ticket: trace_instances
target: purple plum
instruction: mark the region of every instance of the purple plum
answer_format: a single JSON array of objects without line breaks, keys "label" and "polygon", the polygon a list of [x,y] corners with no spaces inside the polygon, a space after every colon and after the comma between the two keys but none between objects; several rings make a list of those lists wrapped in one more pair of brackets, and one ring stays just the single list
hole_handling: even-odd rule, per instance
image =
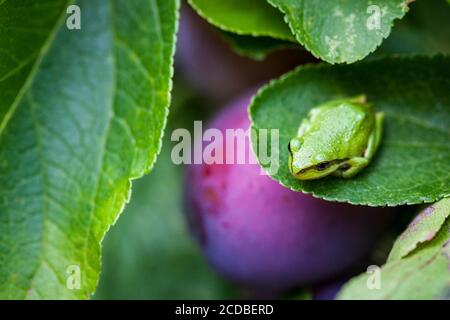
[{"label": "purple plum", "polygon": [[181,13],[176,62],[178,69],[187,81],[204,95],[216,101],[223,101],[242,93],[252,87],[279,76],[301,64],[308,62],[317,61],[309,53],[303,50],[284,50],[273,53],[265,61],[257,61],[237,55],[221,37],[217,30],[196,14],[188,5],[183,5]]},{"label": "purple plum", "polygon": [[[368,255],[384,230],[389,224],[393,215],[392,209],[364,207],[324,201],[305,194],[294,192],[282,186],[268,176],[260,174],[260,167],[256,164],[201,164],[187,166],[185,178],[185,206],[190,227],[198,239],[205,256],[212,266],[228,279],[244,286],[269,290],[282,290],[297,286],[319,284],[343,274]],[[216,128],[223,132],[227,129],[248,129],[250,124],[247,109],[252,94],[247,94],[228,106],[210,123],[209,128]],[[246,137],[245,148],[249,148],[249,141]]]}]

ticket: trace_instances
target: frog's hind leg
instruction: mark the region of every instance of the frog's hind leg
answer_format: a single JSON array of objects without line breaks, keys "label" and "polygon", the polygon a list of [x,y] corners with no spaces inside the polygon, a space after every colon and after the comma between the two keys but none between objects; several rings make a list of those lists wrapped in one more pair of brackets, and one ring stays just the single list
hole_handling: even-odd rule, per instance
[{"label": "frog's hind leg", "polygon": [[343,163],[338,170],[335,171],[335,175],[346,179],[354,177],[358,173],[367,166],[374,155],[380,144],[382,135],[384,118],[384,113],[376,113],[375,118],[375,127],[372,134],[370,135],[367,147],[363,157],[356,157],[348,160]]},{"label": "frog's hind leg", "polygon": [[357,174],[369,164],[369,163],[368,159],[361,157],[357,157],[350,159],[341,164],[340,168],[333,173],[334,176],[336,176],[347,179],[354,177]]},{"label": "frog's hind leg", "polygon": [[384,113],[376,113],[375,118],[375,129],[369,138],[368,144],[364,156],[366,158],[369,160],[373,157],[380,144],[383,131]]}]

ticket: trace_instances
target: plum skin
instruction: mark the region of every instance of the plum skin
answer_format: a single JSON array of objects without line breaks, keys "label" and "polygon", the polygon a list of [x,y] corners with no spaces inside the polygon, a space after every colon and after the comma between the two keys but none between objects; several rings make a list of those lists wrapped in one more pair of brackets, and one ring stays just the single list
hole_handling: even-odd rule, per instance
[{"label": "plum skin", "polygon": [[[294,192],[283,187],[269,177],[260,174],[260,168],[257,164],[209,165],[187,165],[185,179],[185,205],[189,225],[196,236],[209,263],[220,273],[231,281],[247,286],[271,289],[283,289],[297,286],[317,284],[342,274],[366,257],[392,218],[392,209],[363,207],[324,201],[305,194]],[[209,126],[220,130],[241,128],[245,130],[250,126],[247,109],[252,94],[247,94],[228,106]],[[247,140],[246,148],[250,147]]]}]

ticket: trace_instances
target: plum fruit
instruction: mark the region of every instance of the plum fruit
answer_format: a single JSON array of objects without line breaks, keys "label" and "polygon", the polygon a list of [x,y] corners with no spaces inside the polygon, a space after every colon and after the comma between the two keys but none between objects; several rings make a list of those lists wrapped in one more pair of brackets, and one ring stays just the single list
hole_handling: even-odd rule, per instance
[{"label": "plum fruit", "polygon": [[[364,207],[324,201],[305,194],[294,192],[280,185],[269,177],[261,174],[260,167],[256,164],[194,164],[186,166],[185,181],[185,206],[189,225],[198,239],[204,254],[211,265],[228,279],[244,286],[272,290],[282,290],[295,286],[319,284],[344,273],[367,256],[392,218],[392,209]],[[252,94],[246,94],[225,108],[207,127],[216,128],[223,132],[227,129],[248,129],[250,124],[247,109]],[[248,136],[243,147],[250,148]]]},{"label": "plum fruit", "polygon": [[234,52],[215,29],[199,16],[187,5],[183,5],[181,13],[176,60],[177,67],[187,82],[197,89],[205,96],[216,101],[223,101],[238,94],[243,93],[246,89],[281,75],[299,65],[307,62],[316,61],[309,53],[303,50],[284,50],[273,53],[265,61],[255,61],[249,58],[240,56]]}]

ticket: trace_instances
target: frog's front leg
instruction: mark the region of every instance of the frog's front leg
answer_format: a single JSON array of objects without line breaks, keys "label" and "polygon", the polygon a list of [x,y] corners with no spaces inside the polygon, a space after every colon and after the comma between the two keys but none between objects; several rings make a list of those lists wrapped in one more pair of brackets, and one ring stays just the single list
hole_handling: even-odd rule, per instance
[{"label": "frog's front leg", "polygon": [[344,162],[333,174],[335,176],[341,177],[347,179],[354,177],[357,174],[362,170],[369,164],[369,160],[363,157],[355,157]]},{"label": "frog's front leg", "polygon": [[369,160],[372,158],[380,144],[383,131],[384,115],[384,113],[376,113],[375,118],[375,127],[372,133],[369,138],[368,144],[365,152],[364,157]]}]

